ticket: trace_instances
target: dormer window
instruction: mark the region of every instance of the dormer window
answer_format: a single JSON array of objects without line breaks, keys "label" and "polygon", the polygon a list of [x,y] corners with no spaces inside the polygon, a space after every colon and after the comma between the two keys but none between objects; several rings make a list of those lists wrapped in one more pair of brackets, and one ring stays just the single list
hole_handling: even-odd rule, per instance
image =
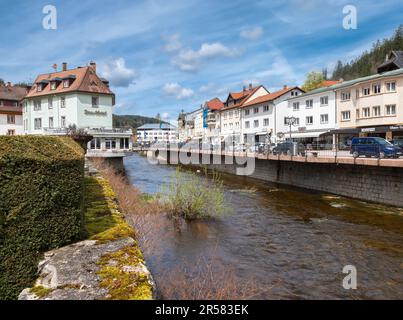
[{"label": "dormer window", "polygon": [[57,83],[55,82],[51,82],[51,90],[55,90],[57,86]]},{"label": "dormer window", "polygon": [[37,92],[41,92],[43,88],[42,89],[42,84],[38,84],[37,87]]},{"label": "dormer window", "polygon": [[70,85],[69,80],[67,79],[65,80],[63,80],[63,88],[68,88]]}]

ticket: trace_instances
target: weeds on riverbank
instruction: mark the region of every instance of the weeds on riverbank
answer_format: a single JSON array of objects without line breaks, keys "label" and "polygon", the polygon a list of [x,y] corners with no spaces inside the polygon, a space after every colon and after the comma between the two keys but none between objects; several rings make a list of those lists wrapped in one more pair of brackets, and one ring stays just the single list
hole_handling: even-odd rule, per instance
[{"label": "weeds on riverbank", "polygon": [[207,170],[204,170],[204,175],[201,177],[193,172],[185,172],[178,167],[169,184],[165,185],[161,193],[161,200],[170,216],[177,218],[182,218],[186,220],[203,219],[221,216],[227,212],[223,187],[223,183],[217,172],[213,172],[209,177]]}]

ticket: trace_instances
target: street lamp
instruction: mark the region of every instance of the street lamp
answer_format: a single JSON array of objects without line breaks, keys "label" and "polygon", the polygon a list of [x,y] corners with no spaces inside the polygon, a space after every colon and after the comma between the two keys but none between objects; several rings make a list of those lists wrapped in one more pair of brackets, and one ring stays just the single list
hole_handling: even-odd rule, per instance
[{"label": "street lamp", "polygon": [[288,124],[290,132],[290,139],[291,141],[292,126],[296,126],[297,124],[297,117],[296,119],[293,115],[292,117],[286,117],[286,123]]}]

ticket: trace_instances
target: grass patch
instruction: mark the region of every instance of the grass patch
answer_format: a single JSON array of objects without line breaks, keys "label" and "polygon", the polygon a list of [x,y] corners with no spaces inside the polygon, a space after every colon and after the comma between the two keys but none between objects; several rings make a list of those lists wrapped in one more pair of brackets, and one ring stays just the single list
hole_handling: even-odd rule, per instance
[{"label": "grass patch", "polygon": [[84,233],[85,238],[101,241],[111,241],[127,237],[134,237],[135,235],[133,230],[125,220],[123,215],[119,210],[115,194],[107,181],[100,177],[86,177],[85,182],[84,219],[85,232]]},{"label": "grass patch", "polygon": [[40,299],[45,297],[53,291],[52,289],[43,287],[44,286],[36,286],[30,289],[30,293],[34,294]]}]

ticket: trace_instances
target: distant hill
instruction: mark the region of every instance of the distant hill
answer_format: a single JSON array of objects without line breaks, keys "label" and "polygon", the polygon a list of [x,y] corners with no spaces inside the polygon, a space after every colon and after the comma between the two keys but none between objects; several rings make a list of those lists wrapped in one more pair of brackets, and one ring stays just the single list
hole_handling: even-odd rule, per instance
[{"label": "distant hill", "polygon": [[403,50],[403,25],[400,25],[391,38],[387,39],[379,40],[375,43],[370,51],[365,51],[362,55],[348,63],[343,64],[340,60],[338,62],[331,78],[337,80],[341,78],[345,80],[350,80],[356,78],[368,76],[374,74],[376,74],[378,65],[385,61],[385,57],[393,50]]},{"label": "distant hill", "polygon": [[159,122],[165,123],[167,122],[165,122],[155,118],[142,116],[138,115],[115,115],[114,113],[113,118],[113,127],[117,128],[130,127],[134,129],[135,129],[147,123],[161,123]]}]

